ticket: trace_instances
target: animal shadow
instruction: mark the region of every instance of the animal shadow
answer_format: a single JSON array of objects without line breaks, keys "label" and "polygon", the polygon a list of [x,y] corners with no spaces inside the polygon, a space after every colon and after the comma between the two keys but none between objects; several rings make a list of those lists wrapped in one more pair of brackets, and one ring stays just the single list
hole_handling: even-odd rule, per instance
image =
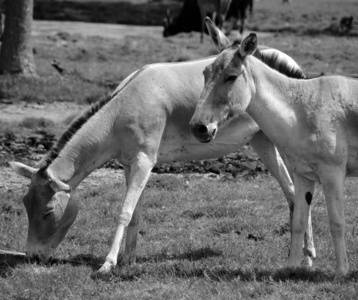
[{"label": "animal shadow", "polygon": [[22,255],[6,254],[0,254],[0,277],[6,278],[11,274],[11,270],[19,266],[24,264],[29,263],[37,264],[45,266],[52,266],[60,264],[64,265],[65,264],[69,264],[73,266],[87,266],[91,267],[93,271],[98,270],[103,262],[103,258],[96,257],[92,255],[87,254],[83,254],[72,257],[68,259],[60,259],[56,258],[45,264],[40,262],[35,259],[30,259]]},{"label": "animal shadow", "polygon": [[6,278],[11,271],[11,270],[15,268],[19,265],[21,265],[29,261],[25,256],[19,255],[0,254],[0,277]]}]

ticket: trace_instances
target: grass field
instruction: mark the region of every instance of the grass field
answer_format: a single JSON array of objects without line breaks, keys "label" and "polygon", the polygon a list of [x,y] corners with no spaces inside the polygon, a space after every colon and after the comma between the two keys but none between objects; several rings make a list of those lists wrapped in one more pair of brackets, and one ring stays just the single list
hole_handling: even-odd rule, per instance
[{"label": "grass field", "polygon": [[[332,283],[335,263],[332,242],[330,237],[324,202],[319,188],[314,201],[313,220],[317,257],[313,269],[302,268],[296,275],[286,276],[284,268],[287,261],[289,240],[288,211],[286,203],[278,185],[271,177],[264,175],[253,180],[219,181],[194,177],[186,178],[161,174],[151,179],[146,190],[143,217],[138,243],[138,262],[130,266],[121,266],[105,278],[92,278],[93,273],[101,264],[107,251],[117,217],[116,213],[119,206],[117,199],[123,197],[125,183],[121,180],[78,191],[77,196],[81,208],[78,218],[56,253],[60,259],[49,266],[28,263],[22,259],[0,257],[0,288],[3,299],[356,299],[358,278],[357,229],[358,214],[355,208],[357,187],[353,179],[347,182],[347,234],[348,250],[351,272],[346,281],[339,283]],[[26,217],[23,207],[17,201],[22,192],[2,191],[1,225],[0,232],[2,248],[23,249],[26,236]]]},{"label": "grass field", "polygon": [[[356,209],[357,180],[347,179],[346,197],[347,243],[350,271],[348,278],[342,282],[333,282],[335,259],[322,192],[318,186],[313,203],[313,226],[317,257],[312,270],[304,267],[294,275],[285,274],[290,237],[288,221],[288,207],[277,182],[266,173],[247,180],[239,176],[234,180],[216,180],[198,176],[157,175],[152,177],[146,189],[143,216],[138,244],[138,260],[132,266],[119,266],[106,278],[94,278],[92,273],[101,266],[108,251],[125,189],[122,174],[112,173],[110,180],[104,176],[92,179],[92,184],[81,185],[76,194],[81,208],[78,218],[56,252],[57,259],[50,265],[31,263],[22,258],[0,255],[0,299],[358,299],[358,213]],[[84,26],[82,34],[68,32],[59,27],[58,31],[34,36],[34,50],[39,79],[29,79],[0,76],[0,108],[35,106],[57,108],[63,117],[55,121],[46,109],[39,115],[29,115],[22,119],[0,120],[0,171],[5,179],[0,184],[0,249],[24,251],[27,234],[27,218],[24,206],[20,201],[27,188],[27,183],[14,184],[13,179],[6,177],[6,161],[18,158],[16,153],[5,153],[2,146],[10,138],[25,139],[32,138],[42,130],[57,137],[79,110],[109,94],[123,78],[148,63],[184,61],[208,56],[217,53],[207,36],[201,45],[198,33],[181,34],[165,39],[159,34],[147,34],[143,26],[143,35],[133,35],[130,31],[118,39],[86,35]],[[341,16],[352,14],[358,19],[357,1],[311,0],[294,1],[284,7],[279,0],[256,1],[254,14],[248,21],[250,30],[269,30],[271,34],[262,36],[258,42],[285,52],[294,58],[308,75],[329,74],[358,74],[358,55],[357,20],[352,35],[340,35],[323,29],[338,22]],[[66,70],[61,76],[50,64],[55,59]],[[43,152],[27,158],[34,165]]]}]

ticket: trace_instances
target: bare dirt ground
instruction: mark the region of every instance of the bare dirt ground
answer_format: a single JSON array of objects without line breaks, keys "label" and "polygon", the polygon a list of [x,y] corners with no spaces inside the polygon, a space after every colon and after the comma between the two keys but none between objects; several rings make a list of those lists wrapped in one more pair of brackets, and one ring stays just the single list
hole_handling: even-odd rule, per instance
[{"label": "bare dirt ground", "polygon": [[97,36],[105,38],[122,39],[128,36],[146,36],[150,35],[154,37],[162,37],[162,27],[158,26],[143,26],[125,25],[109,24],[91,23],[79,22],[57,21],[34,21],[33,28],[33,36],[46,35],[55,35],[59,32],[66,32],[72,34],[79,34],[83,36]]},{"label": "bare dirt ground", "polygon": [[[77,22],[61,21],[34,21],[33,28],[33,36],[46,35],[44,36],[55,35],[60,32],[66,32],[72,34],[79,34],[83,36],[97,36],[105,38],[123,39],[128,36],[136,36],[138,37],[143,36],[163,39],[163,26],[137,26],[133,25],[111,24]],[[265,32],[256,32],[259,38],[264,37],[273,36],[273,33]],[[238,31],[233,31],[232,35],[238,34]]]},{"label": "bare dirt ground", "polygon": [[64,121],[67,118],[75,113],[78,113],[83,110],[85,106],[67,102],[65,103],[58,102],[46,103],[41,104],[20,102],[13,104],[0,103],[0,120],[7,122],[17,121],[18,122],[28,117],[41,118],[45,118],[50,119],[55,123]]}]

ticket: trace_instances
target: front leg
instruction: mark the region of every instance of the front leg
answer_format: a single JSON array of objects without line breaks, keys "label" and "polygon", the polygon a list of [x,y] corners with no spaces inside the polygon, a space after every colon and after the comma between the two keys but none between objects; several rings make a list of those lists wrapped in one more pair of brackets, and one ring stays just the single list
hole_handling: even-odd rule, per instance
[{"label": "front leg", "polygon": [[143,192],[139,199],[135,209],[131,220],[128,226],[127,231],[125,245],[124,258],[123,260],[124,264],[130,264],[135,262],[136,256],[137,238],[139,230],[140,220],[142,212],[143,196]]},{"label": "front leg", "polygon": [[312,200],[311,199],[315,184],[315,182],[293,172],[293,179],[295,188],[294,207],[291,228],[291,243],[288,264],[289,269],[295,269],[301,267],[302,257],[302,246],[304,243],[304,235],[307,229],[307,225],[309,220],[310,202],[308,199]]},{"label": "front leg", "polygon": [[129,224],[131,220],[138,201],[148,180],[150,173],[152,169],[155,164],[155,159],[151,158],[147,154],[140,152],[135,159],[131,164],[127,191],[123,205],[119,216],[119,220],[116,232],[112,243],[111,248],[102,267],[100,268],[99,273],[108,273],[113,267],[117,265],[117,259],[120,247],[124,232],[124,230]]},{"label": "front leg", "polygon": [[[136,254],[137,238],[139,230],[139,226],[142,212],[143,192],[138,201],[134,211],[130,222],[127,228],[127,231],[125,245],[125,249],[123,263],[128,264],[135,262]],[[124,166],[124,170],[127,190],[130,180],[130,169]]]}]

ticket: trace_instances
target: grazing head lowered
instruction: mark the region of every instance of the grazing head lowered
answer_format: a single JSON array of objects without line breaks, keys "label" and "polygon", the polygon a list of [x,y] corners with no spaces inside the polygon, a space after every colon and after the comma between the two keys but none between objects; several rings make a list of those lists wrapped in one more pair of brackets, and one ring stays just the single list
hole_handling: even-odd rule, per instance
[{"label": "grazing head lowered", "polygon": [[70,226],[74,221],[78,212],[78,208],[77,203],[70,197],[71,187],[52,175],[48,170],[38,170],[17,162],[11,162],[10,165],[17,173],[31,180],[30,186],[27,193],[23,198],[23,202],[26,208],[29,222],[27,245],[27,256],[31,258],[38,258],[42,261],[45,262],[51,259],[55,249],[64,238]]}]

